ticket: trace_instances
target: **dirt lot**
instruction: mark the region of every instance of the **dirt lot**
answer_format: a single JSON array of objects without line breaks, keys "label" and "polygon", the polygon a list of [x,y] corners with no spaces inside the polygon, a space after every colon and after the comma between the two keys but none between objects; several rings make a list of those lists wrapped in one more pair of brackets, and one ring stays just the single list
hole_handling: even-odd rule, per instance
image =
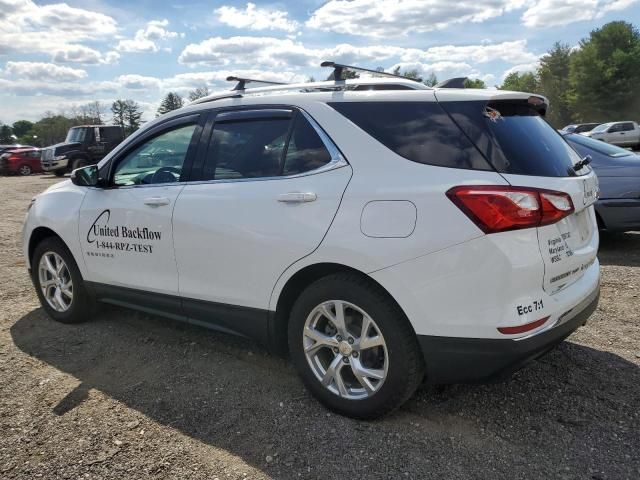
[{"label": "dirt lot", "polygon": [[248,341],[128,311],[106,307],[95,320],[74,327],[49,321],[38,305],[19,250],[19,230],[29,198],[57,180],[46,175],[26,178],[0,178],[0,299],[0,478],[101,478],[108,479],[168,478],[227,479],[262,478],[352,478],[637,479],[640,473],[640,234],[625,234],[602,239],[602,294],[600,306],[588,324],[547,356],[524,369],[506,383],[476,386],[425,387],[398,412],[377,422],[358,422],[328,413],[306,393],[291,367]]}]

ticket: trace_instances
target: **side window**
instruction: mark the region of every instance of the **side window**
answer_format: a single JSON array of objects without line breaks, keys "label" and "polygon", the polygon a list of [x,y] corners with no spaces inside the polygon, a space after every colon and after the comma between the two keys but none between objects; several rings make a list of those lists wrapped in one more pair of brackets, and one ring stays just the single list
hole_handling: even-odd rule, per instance
[{"label": "side window", "polygon": [[117,186],[140,185],[177,182],[180,178],[182,169],[193,134],[196,128],[196,124],[189,124],[166,131],[140,145],[124,157],[116,166],[114,175],[113,184]]},{"label": "side window", "polygon": [[[329,105],[375,139],[397,154],[414,162],[438,166],[483,170],[491,170],[492,168],[474,146],[460,130],[438,102],[338,102]],[[480,120],[484,120],[481,114],[485,106],[475,105]]]},{"label": "side window", "polygon": [[272,119],[264,118],[258,118],[245,120],[239,119],[215,123],[203,172],[202,180],[253,178],[278,176],[280,173],[281,161],[290,125],[290,119],[276,118]]},{"label": "side window", "polygon": [[119,128],[108,128],[100,127],[100,134],[102,141],[110,144],[114,144],[119,142],[121,138]]},{"label": "side window", "polygon": [[289,141],[285,158],[283,170],[283,175],[292,175],[314,170],[323,166],[331,161],[331,155],[323,143],[321,138],[309,122],[302,114],[297,114],[292,134]]},{"label": "side window", "polygon": [[608,132],[611,133],[619,132],[623,130],[622,128],[622,124],[614,124],[609,128]]},{"label": "side window", "polygon": [[628,122],[623,124],[623,130],[626,131],[632,131],[634,130],[634,126],[633,123]]}]

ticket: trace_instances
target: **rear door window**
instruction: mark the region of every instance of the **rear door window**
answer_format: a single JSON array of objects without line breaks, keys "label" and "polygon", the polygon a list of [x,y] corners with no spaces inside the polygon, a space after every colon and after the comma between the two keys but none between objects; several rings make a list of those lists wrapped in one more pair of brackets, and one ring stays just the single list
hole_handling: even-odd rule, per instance
[{"label": "rear door window", "polygon": [[332,157],[320,136],[303,113],[296,111],[266,110],[225,112],[216,117],[207,155],[201,175],[201,180],[228,180],[273,177],[295,175],[315,170],[331,162]]},{"label": "rear door window", "polygon": [[286,118],[279,118],[267,119],[260,118],[254,119],[219,122],[215,124],[203,173],[203,180],[219,180],[248,178],[271,177],[279,175],[282,157],[291,121]]},{"label": "rear door window", "polygon": [[319,135],[306,118],[301,114],[296,114],[294,127],[287,147],[282,174],[287,175],[299,174],[317,169],[325,165],[331,161],[331,155],[325,146]]},{"label": "rear door window", "polygon": [[415,162],[437,166],[481,170],[491,170],[491,166],[469,140],[461,134],[460,130],[437,102],[337,102],[328,104],[378,141],[402,157]]},{"label": "rear door window", "polygon": [[510,174],[555,177],[564,177],[576,175],[572,167],[580,158],[577,154],[551,126],[526,101],[486,102],[482,101],[452,102],[441,102],[441,104],[463,131],[479,149],[499,173]]}]

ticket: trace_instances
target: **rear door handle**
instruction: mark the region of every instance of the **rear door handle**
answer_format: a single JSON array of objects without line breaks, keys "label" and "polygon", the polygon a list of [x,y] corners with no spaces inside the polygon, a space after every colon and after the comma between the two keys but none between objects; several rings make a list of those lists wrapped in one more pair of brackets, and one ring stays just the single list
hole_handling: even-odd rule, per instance
[{"label": "rear door handle", "polygon": [[316,200],[318,196],[314,193],[308,192],[291,192],[287,193],[278,195],[277,199],[279,202],[290,203],[301,203],[312,202]]},{"label": "rear door handle", "polygon": [[154,207],[161,206],[169,205],[170,203],[170,199],[165,197],[152,197],[144,199],[144,204],[150,206]]}]

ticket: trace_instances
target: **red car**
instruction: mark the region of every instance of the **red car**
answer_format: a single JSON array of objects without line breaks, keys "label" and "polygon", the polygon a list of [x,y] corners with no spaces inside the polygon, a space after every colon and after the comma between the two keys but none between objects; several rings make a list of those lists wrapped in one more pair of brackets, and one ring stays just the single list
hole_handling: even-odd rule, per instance
[{"label": "red car", "polygon": [[17,148],[5,151],[0,155],[0,174],[6,175],[11,174],[16,174],[24,176],[34,173],[43,173],[40,158],[41,153],[40,149],[32,147],[22,148]]}]

